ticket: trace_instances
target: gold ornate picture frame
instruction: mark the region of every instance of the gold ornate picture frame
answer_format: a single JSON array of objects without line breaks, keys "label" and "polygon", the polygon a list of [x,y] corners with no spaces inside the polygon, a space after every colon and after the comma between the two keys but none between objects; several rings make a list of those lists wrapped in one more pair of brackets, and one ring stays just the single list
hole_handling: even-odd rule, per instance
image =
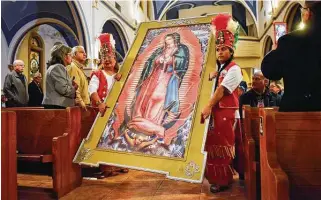
[{"label": "gold ornate picture frame", "polygon": [[147,22],[140,24],[134,41],[126,57],[120,70],[122,76],[121,80],[115,83],[108,97],[105,101],[109,107],[103,117],[98,115],[86,139],[83,140],[73,162],[83,165],[97,166],[101,164],[123,167],[166,174],[168,178],[198,183],[202,182],[205,168],[207,154],[204,150],[208,124],[201,124],[201,112],[207,103],[211,95],[213,84],[209,79],[209,73],[215,70],[215,51],[210,22],[213,16],[167,21],[159,21]]}]

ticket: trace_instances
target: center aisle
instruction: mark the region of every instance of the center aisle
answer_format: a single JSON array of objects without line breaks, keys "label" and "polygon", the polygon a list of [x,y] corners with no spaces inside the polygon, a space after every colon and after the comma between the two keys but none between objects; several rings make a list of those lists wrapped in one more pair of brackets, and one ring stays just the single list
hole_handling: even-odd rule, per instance
[{"label": "center aisle", "polygon": [[[62,198],[60,200],[113,200],[120,199],[147,200],[204,200],[208,199],[223,200],[246,200],[244,191],[244,187],[241,187],[236,175],[234,178],[235,181],[231,189],[214,195],[209,192],[209,185],[206,179],[202,184],[195,184],[167,179],[166,179],[164,175],[140,171],[131,170],[126,174],[118,174],[114,176],[98,180],[88,180],[84,179],[81,187],[77,188]],[[32,178],[32,175],[18,174],[18,185],[32,185],[31,183],[27,184]],[[37,183],[41,182],[44,184],[51,181],[51,177],[45,176],[37,176]]]}]

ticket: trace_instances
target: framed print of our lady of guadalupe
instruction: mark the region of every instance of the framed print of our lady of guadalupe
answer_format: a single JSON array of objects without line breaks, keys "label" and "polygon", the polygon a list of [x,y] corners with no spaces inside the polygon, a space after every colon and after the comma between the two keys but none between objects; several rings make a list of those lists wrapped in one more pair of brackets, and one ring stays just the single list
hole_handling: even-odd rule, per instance
[{"label": "framed print of our lady of guadalupe", "polygon": [[183,19],[170,21],[150,22],[143,23],[139,26],[135,40],[124,61],[120,71],[122,77],[120,81],[115,83],[106,101],[109,107],[104,116],[98,115],[94,124],[86,139],[84,139],[75,157],[74,162],[84,165],[98,166],[99,164],[117,166],[166,174],[168,178],[193,182],[202,182],[207,155],[204,150],[207,128],[207,124],[200,124],[201,111],[205,106],[211,94],[213,83],[208,80],[208,74],[215,69],[215,51],[210,22],[213,16],[199,18]]}]

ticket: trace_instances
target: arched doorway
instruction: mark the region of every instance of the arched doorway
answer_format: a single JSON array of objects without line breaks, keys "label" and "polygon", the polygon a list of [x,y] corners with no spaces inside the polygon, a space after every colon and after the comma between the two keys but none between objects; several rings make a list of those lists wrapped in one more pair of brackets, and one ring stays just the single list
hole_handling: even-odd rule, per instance
[{"label": "arched doorway", "polygon": [[271,37],[269,36],[267,36],[265,40],[263,51],[263,57],[271,51],[273,46],[273,41]]},{"label": "arched doorway", "polygon": [[[4,81],[4,77],[8,72],[7,66],[16,59],[22,59],[25,63],[27,69],[23,70],[26,76],[31,81],[30,69],[29,67],[32,61],[35,72],[37,63],[40,65],[38,67],[40,72],[45,73],[46,68],[45,63],[49,60],[50,50],[52,47],[51,40],[59,35],[67,45],[72,46],[81,44],[85,46],[83,30],[80,17],[74,3],[73,2],[59,1],[4,1],[0,3],[2,7],[1,19],[2,40],[2,41],[8,45],[5,46],[6,56],[2,56],[1,77]],[[35,47],[36,43],[31,44],[30,38],[31,33],[34,33],[38,36],[32,41],[38,42],[39,47]],[[0,82],[3,86],[3,81]]]},{"label": "arched doorway", "polygon": [[301,14],[300,10],[301,6],[299,3],[293,3],[292,7],[291,5],[288,12],[287,13],[285,20],[287,24],[288,30],[290,32],[291,32],[298,29],[299,25],[301,21]]},{"label": "arched doorway", "polygon": [[[31,32],[30,36],[27,38],[28,42],[28,65],[27,65],[29,69],[28,70],[28,80],[31,80],[37,72],[40,72],[42,74],[44,74],[43,62],[44,62],[44,42],[42,38],[39,34],[35,32]],[[41,85],[43,86],[42,82]]]},{"label": "arched doorway", "polygon": [[[212,6],[231,6],[232,13],[233,19],[239,22],[240,26],[240,36],[247,36],[258,37],[258,34],[256,20],[256,2],[252,1],[254,5],[241,1],[236,0],[234,1],[164,1],[154,4],[154,11],[156,8],[157,12],[156,17],[160,20],[169,20],[183,18],[196,17],[201,16],[205,16],[209,14],[218,13],[219,11]],[[252,5],[253,10],[248,5]]]},{"label": "arched doorway", "polygon": [[120,63],[122,63],[126,53],[127,53],[128,49],[127,41],[123,32],[119,25],[113,20],[110,20],[106,21],[103,27],[102,33],[108,33],[112,34],[116,44],[115,45],[117,61]]},{"label": "arched doorway", "polygon": [[[12,61],[16,59],[22,59],[25,63],[25,68],[24,72],[29,82],[31,82],[34,74],[37,72],[39,72],[44,76],[47,67],[46,64],[50,58],[50,51],[55,43],[61,43],[65,44],[69,46],[74,46],[80,44],[75,38],[75,36],[71,37],[73,34],[68,29],[56,24],[46,23],[48,24],[42,24],[29,29],[17,39],[18,41],[12,51]],[[45,80],[43,79],[42,87],[44,86]]]}]

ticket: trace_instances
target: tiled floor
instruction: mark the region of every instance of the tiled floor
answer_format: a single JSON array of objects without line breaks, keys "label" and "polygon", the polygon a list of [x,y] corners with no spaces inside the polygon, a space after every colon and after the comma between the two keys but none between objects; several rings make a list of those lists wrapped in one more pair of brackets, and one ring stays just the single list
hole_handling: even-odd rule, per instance
[{"label": "tiled floor", "polygon": [[[81,186],[63,197],[61,200],[114,200],[118,199],[147,200],[204,200],[208,199],[223,200],[245,200],[244,192],[244,188],[240,186],[240,182],[235,178],[235,182],[229,190],[214,195],[209,192],[209,185],[206,179],[202,184],[195,184],[184,182],[166,179],[164,175],[157,174],[146,172],[131,170],[126,174],[120,174],[100,180],[84,180]],[[28,186],[50,188],[51,186],[51,177],[20,174],[18,176],[18,185]]]}]

